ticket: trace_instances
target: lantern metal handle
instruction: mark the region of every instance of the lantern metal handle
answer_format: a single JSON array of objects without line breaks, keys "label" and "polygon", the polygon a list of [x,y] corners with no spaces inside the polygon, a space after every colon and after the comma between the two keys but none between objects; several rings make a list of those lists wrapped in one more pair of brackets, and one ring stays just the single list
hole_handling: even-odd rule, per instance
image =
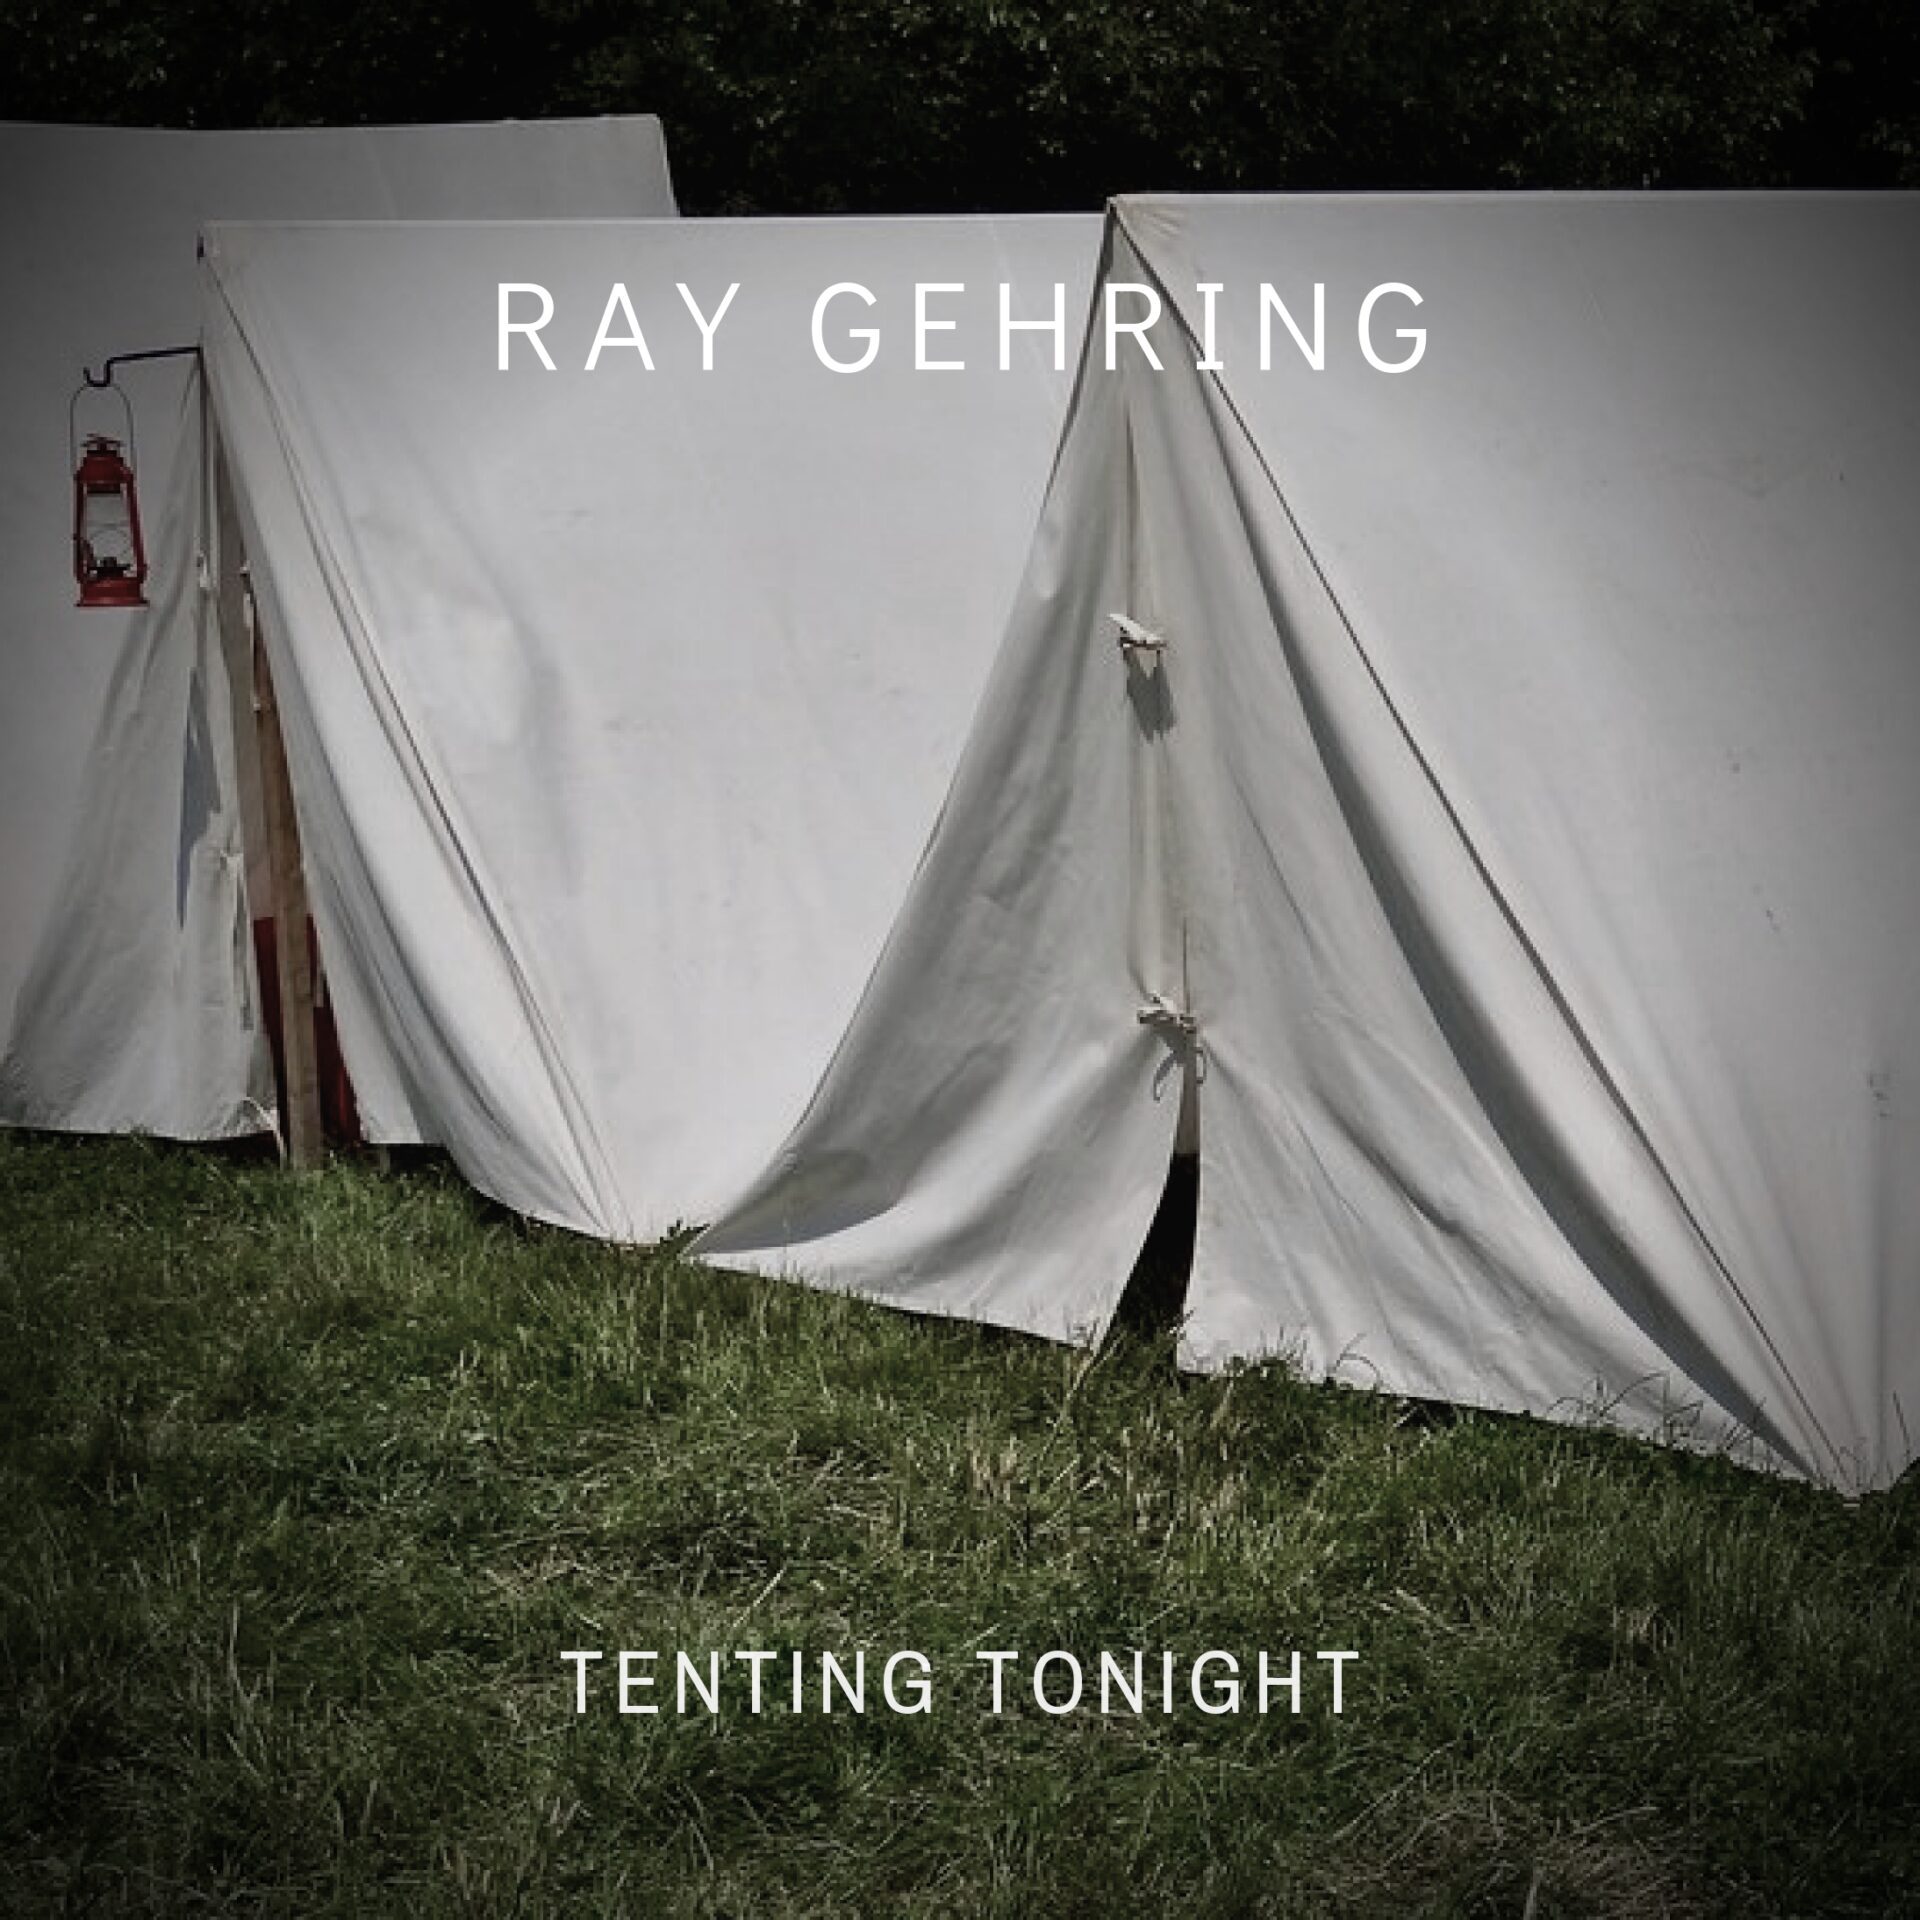
[{"label": "lantern metal handle", "polygon": [[85,385],[74,390],[69,403],[69,465],[75,465],[80,457],[76,424],[77,406],[80,398],[90,390],[111,390],[120,402],[126,423],[126,442],[129,466],[138,471],[138,462],[134,416],[127,395],[109,380],[96,382],[89,377]]}]

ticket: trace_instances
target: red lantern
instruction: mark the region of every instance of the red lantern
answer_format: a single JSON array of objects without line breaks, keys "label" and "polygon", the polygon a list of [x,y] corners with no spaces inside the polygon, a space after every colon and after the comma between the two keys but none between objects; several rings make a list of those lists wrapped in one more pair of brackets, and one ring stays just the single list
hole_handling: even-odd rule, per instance
[{"label": "red lantern", "polygon": [[99,434],[88,434],[74,477],[73,564],[81,608],[133,608],[148,605],[143,590],[148,568],[141,528],[134,470],[123,455],[121,441]]}]

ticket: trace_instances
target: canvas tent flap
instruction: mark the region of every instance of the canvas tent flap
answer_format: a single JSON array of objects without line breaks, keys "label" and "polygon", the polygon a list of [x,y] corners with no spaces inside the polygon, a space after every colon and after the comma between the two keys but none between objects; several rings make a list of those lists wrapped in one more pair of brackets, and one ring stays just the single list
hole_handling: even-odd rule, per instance
[{"label": "canvas tent flap", "polygon": [[[619,1237],[653,1234],[722,1206],[778,1143],[817,1080],[906,888],[1002,630],[1067,404],[1071,339],[1017,334],[1010,368],[998,365],[998,286],[1008,283],[1030,312],[1083,315],[1100,229],[1094,218],[214,228],[207,238],[209,368],[272,654],[347,1062],[391,1060],[391,1092],[365,1101],[378,1138],[389,1099],[451,1148],[476,1184],[525,1212]],[[500,285],[546,290],[552,370],[520,339],[499,368]],[[965,360],[961,372],[915,371],[915,284],[952,285],[934,357]],[[878,358],[860,373],[833,372],[814,351],[815,302],[839,282],[859,286],[826,317],[836,358],[859,358],[857,327],[880,329]],[[710,317],[733,286],[708,372],[688,296]],[[625,344],[586,365],[609,310]]]},{"label": "canvas tent flap", "polygon": [[[910,1277],[935,1265],[968,1312],[1046,1324],[1002,1277],[1062,1264],[1076,1219],[1135,1200],[1134,1140],[1156,1091],[1144,1060],[1075,1106],[1057,1150],[1081,1157],[1078,1214],[1024,1213],[983,1258],[970,1241],[1029,1145],[1014,1131],[982,1154],[985,1101],[967,1066],[1061,941],[1118,952],[1097,915],[1069,914],[1053,864],[1023,834],[1138,888],[1152,866],[1132,828],[1152,765],[1199,1069],[1200,1220],[1182,1354],[1194,1366],[1290,1351],[1311,1371],[1482,1405],[1608,1415],[1853,1487],[1883,1483],[1909,1461],[1920,1361],[1920,1160],[1909,1088],[1920,1051],[1907,959],[1920,932],[1920,886],[1900,846],[1919,810],[1915,414],[1901,370],[1920,216],[1913,201],[1392,199],[1118,203],[1107,277],[1161,294],[1160,371],[1088,363],[1030,580],[965,765],[1051,765],[1055,775],[1012,818],[957,783],[902,923],[811,1112],[750,1196],[701,1243],[713,1256],[924,1305]],[[1115,470],[1128,471],[1129,611],[1165,639],[1166,753],[1119,784],[1109,715],[1034,692],[1111,662],[1089,583],[1110,576]],[[1397,377],[1366,364],[1355,319],[1370,287],[1416,286],[1428,357]],[[1283,333],[1261,372],[1258,285],[1266,279],[1308,331],[1317,279],[1330,309],[1322,372]],[[1044,1045],[1006,1049],[1031,1103],[1060,1100]],[[1126,1271],[1104,1248],[1079,1297],[1110,1303]],[[911,1035],[901,1025],[929,954],[945,959]],[[902,1046],[941,1103],[914,1096],[888,1068]],[[1223,287],[1204,372],[1201,284]]]},{"label": "canvas tent flap", "polygon": [[0,1111],[16,1123],[101,1133],[139,1128],[176,1138],[209,1139],[256,1131],[272,1111],[273,1089],[255,1005],[229,668],[216,595],[217,564],[202,386],[193,378],[183,399],[179,477],[156,529],[154,626],[169,636],[168,646],[123,648],[108,692],[93,771],[100,801],[84,812],[51,923],[61,943],[30,970],[19,998],[15,1046],[0,1060]]},{"label": "canvas tent flap", "polygon": [[[156,1101],[107,1102],[105,1069],[89,1074],[86,1049],[137,1044],[137,1035],[108,1028],[110,1002],[88,1005],[88,982],[123,956],[134,922],[157,928],[167,876],[95,873],[96,892],[73,917],[73,862],[100,858],[78,846],[88,808],[132,808],[125,781],[139,753],[156,794],[181,783],[186,735],[167,745],[113,693],[178,667],[150,657],[163,641],[154,616],[76,611],[70,569],[68,403],[84,364],[96,368],[112,354],[195,342],[199,328],[196,240],[206,219],[672,214],[673,205],[659,121],[633,116],[587,121],[215,133],[0,124],[0,247],[9,265],[0,390],[10,428],[0,452],[0,651],[7,691],[0,701],[0,1036],[10,1036],[13,1061],[0,1120],[177,1130],[192,1113],[214,1134],[249,1125],[249,1078],[225,1075],[231,1052],[224,1039],[199,1069],[184,1055],[173,1063],[190,1084]],[[122,375],[136,414],[139,481],[151,538],[179,482],[192,497],[202,477],[177,471],[175,436],[190,363],[167,360]],[[117,407],[83,400],[79,426],[124,431]],[[33,1022],[14,1004],[36,963],[44,977]],[[73,1025],[57,1033],[44,1023],[54,1003],[74,1008]],[[147,958],[156,978],[185,957],[170,947]]]},{"label": "canvas tent flap", "polygon": [[1189,1058],[1177,1026],[1140,1017],[1147,1007],[1181,1004],[1180,923],[1168,846],[1166,676],[1158,665],[1131,666],[1112,613],[1151,606],[1132,538],[1140,498],[1120,383],[1086,376],[1011,628],[932,843],[854,1022],[800,1127],[765,1175],[696,1245],[716,1261],[809,1278],[927,1312],[979,1319],[1068,1340],[1100,1337],[1150,1222],[1173,1147]]}]

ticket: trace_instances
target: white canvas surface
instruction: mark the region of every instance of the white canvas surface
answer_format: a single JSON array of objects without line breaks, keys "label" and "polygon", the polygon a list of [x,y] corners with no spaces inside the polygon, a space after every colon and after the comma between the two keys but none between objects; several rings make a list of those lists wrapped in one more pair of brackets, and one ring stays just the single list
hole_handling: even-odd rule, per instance
[{"label": "white canvas surface", "polygon": [[[710,1217],[766,1159],[805,1103],[868,975],[938,808],[1016,589],[1070,392],[1049,337],[1017,334],[1009,370],[998,367],[998,285],[1047,312],[1063,285],[1069,369],[1101,231],[1092,218],[213,228],[208,235],[207,362],[274,657],[314,897],[350,1067],[372,1137],[441,1139],[483,1190],[533,1215],[625,1239]],[[523,344],[499,370],[496,292],[503,281],[549,290],[551,372]],[[813,303],[839,281],[873,294],[833,309],[835,353],[857,358],[847,327],[879,326],[880,357],[862,374],[829,371],[812,347]],[[926,357],[965,359],[964,372],[915,371],[915,288],[924,281],[966,287],[938,305],[959,323]],[[614,284],[624,285],[656,371],[630,346],[584,367]],[[707,373],[682,282],[709,316],[737,283]]]},{"label": "white canvas surface", "polygon": [[[1200,1368],[1289,1351],[1313,1374],[1569,1419],[1595,1412],[1851,1487],[1884,1484],[1912,1458],[1920,1391],[1919,875],[1909,845],[1920,806],[1920,416],[1908,367],[1920,224],[1915,198],[1446,198],[1116,202],[1109,277],[1162,293],[1158,374],[1125,341],[1115,373],[1089,364],[1018,611],[939,829],[862,1007],[804,1121],[748,1195],[699,1244],[713,1258],[1041,1331],[1097,1334],[1117,1302],[1170,1135],[1169,1073],[1199,1074],[1200,1222],[1182,1358]],[[1421,366],[1384,376],[1362,358],[1354,322],[1369,288],[1398,281],[1424,297],[1381,311],[1383,358],[1403,323],[1430,330]],[[1304,323],[1327,286],[1326,368],[1313,372],[1279,326],[1272,370],[1259,371],[1258,284],[1266,279]],[[1201,283],[1220,284],[1214,372],[1197,372]],[[1121,655],[1112,611],[1167,637],[1164,655]]]},{"label": "white canvas surface", "polygon": [[[16,998],[57,913],[80,818],[97,790],[102,772],[93,759],[113,677],[138,676],[149,623],[138,614],[75,610],[70,561],[71,493],[67,406],[85,365],[98,368],[108,355],[195,342],[200,327],[196,237],[207,219],[590,215],[669,216],[674,209],[660,124],[651,117],[455,126],[208,132],[0,124],[0,400],[9,428],[0,445],[0,1039],[9,1034]],[[168,507],[190,362],[171,360],[125,370],[120,382],[135,408],[139,483],[151,552]],[[190,1093],[184,1114],[161,1106],[89,1108],[96,1119],[176,1131],[205,1106]],[[87,397],[78,428],[123,434],[123,416],[111,398]],[[47,1068],[55,1082],[82,1071],[72,1058]],[[167,777],[177,791],[181,773],[176,750]]]}]

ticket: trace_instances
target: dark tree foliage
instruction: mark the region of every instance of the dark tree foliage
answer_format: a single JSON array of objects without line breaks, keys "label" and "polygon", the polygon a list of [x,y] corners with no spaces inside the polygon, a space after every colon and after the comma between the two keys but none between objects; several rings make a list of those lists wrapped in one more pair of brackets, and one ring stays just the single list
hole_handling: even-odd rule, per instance
[{"label": "dark tree foliage", "polygon": [[0,0],[0,113],[9,117],[206,126],[442,120],[646,110],[663,116],[683,203],[690,212],[1089,207],[1124,189],[1920,185],[1920,7],[1912,0],[1097,0],[1062,7],[1003,0],[541,0],[475,10],[435,0],[262,0],[243,9],[191,0]]}]

